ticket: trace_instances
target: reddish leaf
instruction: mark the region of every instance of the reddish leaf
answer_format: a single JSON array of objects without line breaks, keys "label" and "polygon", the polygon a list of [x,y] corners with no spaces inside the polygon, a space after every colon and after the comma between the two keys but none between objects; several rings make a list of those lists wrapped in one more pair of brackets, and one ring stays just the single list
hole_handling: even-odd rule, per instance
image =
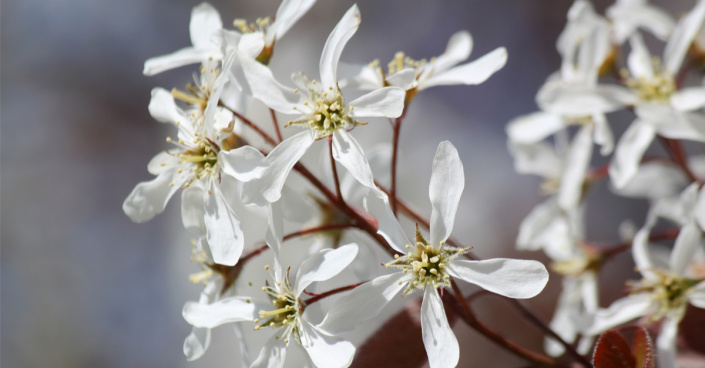
[{"label": "reddish leaf", "polygon": [[631,368],[635,367],[635,360],[632,354],[628,343],[620,334],[613,330],[608,330],[601,335],[597,343],[593,359],[595,368]]},{"label": "reddish leaf", "polygon": [[653,344],[652,340],[648,332],[645,328],[641,327],[636,330],[633,342],[633,353],[636,360],[635,368],[655,368],[655,360]]},{"label": "reddish leaf", "polygon": [[[420,367],[428,361],[422,338],[420,319],[421,300],[416,300],[407,304],[405,308],[396,315],[390,319],[369,338],[362,347],[358,348],[355,358],[350,368],[384,367],[389,368],[409,368]],[[457,317],[446,307],[446,313],[451,327]]]},{"label": "reddish leaf", "polygon": [[689,348],[701,354],[705,354],[705,333],[702,332],[705,331],[705,309],[698,308],[691,305],[688,305],[685,315],[680,324],[679,329],[680,334],[683,336],[686,343]]}]

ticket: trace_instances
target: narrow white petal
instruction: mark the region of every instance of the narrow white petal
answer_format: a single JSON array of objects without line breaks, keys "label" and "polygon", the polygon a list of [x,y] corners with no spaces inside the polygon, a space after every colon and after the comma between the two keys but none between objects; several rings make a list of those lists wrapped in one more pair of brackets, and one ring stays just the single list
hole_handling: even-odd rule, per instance
[{"label": "narrow white petal", "polygon": [[190,301],[185,304],[182,313],[185,320],[190,324],[197,327],[212,328],[227,323],[245,321],[251,321],[256,318],[255,305],[246,301],[250,298],[242,297],[229,297],[210,304],[204,304]]},{"label": "narrow white petal", "polygon": [[563,164],[556,151],[551,145],[543,142],[539,142],[532,144],[525,144],[509,141],[508,148],[514,159],[514,168],[517,173],[524,174],[531,174],[538,175],[544,178],[558,178]]},{"label": "narrow white petal", "polygon": [[340,57],[345,46],[349,40],[357,30],[361,21],[359,9],[357,5],[353,5],[345,14],[336,26],[329,36],[324,46],[319,65],[322,85],[326,89],[329,87],[337,88],[337,68]]},{"label": "narrow white petal", "polygon": [[238,57],[244,72],[245,76],[255,98],[260,100],[266,105],[271,108],[282,113],[295,115],[299,113],[295,107],[299,104],[300,97],[293,92],[293,88],[289,88],[279,83],[274,77],[270,69],[256,60],[264,46],[264,41],[262,33],[251,33],[242,36],[238,48]]},{"label": "narrow white petal", "polygon": [[671,104],[676,110],[685,111],[691,111],[705,107],[705,88],[699,87],[689,87],[682,89],[671,96]]},{"label": "narrow white petal", "polygon": [[440,85],[454,85],[458,84],[473,85],[479,84],[487,80],[493,74],[503,67],[506,63],[507,59],[507,52],[505,48],[501,47],[472,62],[458,66],[441,73],[433,75],[420,85],[418,89],[423,89]]},{"label": "narrow white petal", "polygon": [[413,68],[406,68],[406,69],[399,71],[385,79],[391,86],[401,88],[407,90],[413,87],[416,80],[416,70]]},{"label": "narrow white petal", "polygon": [[705,229],[705,186],[700,190],[697,201],[693,210],[693,215],[701,229]]},{"label": "narrow white petal", "polygon": [[268,227],[266,235],[266,242],[273,251],[278,258],[282,245],[284,232],[283,226],[282,202],[277,200],[276,202],[269,204],[268,219]]},{"label": "narrow white petal", "polygon": [[334,335],[336,335],[354,330],[364,321],[378,315],[394,296],[396,296],[405,285],[403,282],[399,283],[406,275],[399,272],[376,278],[364,284],[357,287],[351,292],[340,297],[329,310],[325,318],[317,327],[322,330]]},{"label": "narrow white petal", "polygon": [[705,282],[701,282],[692,288],[690,295],[688,295],[688,299],[691,304],[696,307],[705,309]]},{"label": "narrow white petal", "polygon": [[517,237],[517,248],[523,250],[538,250],[546,245],[543,240],[549,237],[556,238],[555,230],[557,230],[555,223],[561,215],[561,211],[554,198],[551,198],[538,205],[525,217],[520,226],[519,233]]},{"label": "narrow white petal", "polygon": [[180,160],[172,154],[165,151],[163,151],[154,156],[150,161],[147,168],[149,173],[156,176],[169,169],[176,165],[179,165]]},{"label": "narrow white petal", "polygon": [[273,335],[263,347],[257,358],[249,368],[280,368],[284,366],[287,344],[281,339],[277,339]]},{"label": "narrow white petal", "polygon": [[267,31],[267,44],[271,45],[273,41],[280,39],[313,5],[316,0],[283,0],[276,13],[275,20]]},{"label": "narrow white petal", "polygon": [[618,195],[629,197],[656,199],[676,196],[689,181],[680,168],[676,166],[656,161],[650,161],[640,165],[637,172],[627,183],[624,187],[615,190]]},{"label": "narrow white petal", "polygon": [[674,247],[671,254],[670,263],[670,271],[678,275],[684,276],[687,266],[690,264],[697,249],[702,246],[702,234],[700,229],[694,221],[690,221],[689,223],[682,227],[675,241]]},{"label": "narrow white petal", "polygon": [[676,341],[680,319],[672,316],[669,316],[663,320],[656,343],[656,357],[658,361],[658,368],[676,368]]},{"label": "narrow white petal", "polygon": [[676,26],[664,49],[664,66],[672,75],[676,75],[680,69],[684,58],[691,44],[702,25],[705,14],[705,1],[699,1],[691,11],[685,16],[681,20]]},{"label": "narrow white petal", "polygon": [[433,163],[429,189],[429,196],[431,201],[432,207],[430,222],[430,241],[432,245],[437,246],[448,238],[452,231],[458,206],[465,182],[463,166],[456,149],[449,141],[444,141],[439,144]]},{"label": "narrow white petal", "polygon": [[183,345],[183,351],[188,361],[193,361],[201,357],[205,352],[209,346],[210,343],[211,333],[209,328],[205,328],[193,327],[191,333],[186,338]]},{"label": "narrow white petal", "polygon": [[355,352],[355,347],[348,341],[333,337],[326,334],[305,320],[301,320],[301,343],[316,367],[337,368],[341,368],[348,367],[352,362]]},{"label": "narrow white petal", "polygon": [[609,155],[612,151],[614,147],[614,137],[606,118],[604,114],[597,114],[593,115],[592,119],[594,123],[594,142],[601,146],[600,153],[604,156]]},{"label": "narrow white petal", "polygon": [[616,301],[606,309],[601,309],[595,313],[593,322],[585,332],[587,335],[597,335],[609,329],[617,326],[639,317],[643,316],[647,313],[651,304],[650,293],[640,293],[631,295]]},{"label": "narrow white petal", "polygon": [[229,151],[220,151],[218,155],[218,162],[222,167],[223,173],[236,179],[243,182],[247,182],[261,177],[266,167],[266,162],[265,157],[260,151],[253,147],[249,146],[245,146]]},{"label": "narrow white petal", "polygon": [[448,322],[441,299],[436,289],[430,285],[425,288],[423,301],[421,308],[421,319],[422,335],[429,362],[430,368],[452,368],[457,365],[459,358],[459,347],[458,342]]},{"label": "narrow white petal", "polygon": [[528,144],[536,143],[555,133],[560,130],[568,126],[562,117],[553,114],[540,111],[530,114],[521,116],[511,121],[508,125],[506,129],[509,139],[513,142]]},{"label": "narrow white petal", "polygon": [[454,260],[447,265],[449,274],[470,283],[475,284],[487,290],[507,297],[519,299],[532,298],[541,292],[548,281],[549,275],[544,265],[538,261],[497,258],[482,261]]},{"label": "narrow white petal", "polygon": [[[549,325],[561,338],[570,343],[574,342],[578,332],[574,321],[576,316],[580,314],[580,304],[575,302],[580,299],[576,294],[578,285],[577,279],[571,278],[564,278],[562,290],[558,298],[558,302],[551,321]],[[546,338],[544,342],[544,347],[547,353],[551,356],[561,356],[566,349],[559,342],[551,338]]]},{"label": "narrow white petal", "polygon": [[166,204],[176,191],[180,189],[186,179],[184,175],[177,173],[178,167],[173,167],[164,171],[153,180],[139,183],[128,196],[123,203],[123,210],[130,219],[135,222],[146,222],[164,210]]},{"label": "narrow white petal", "polygon": [[545,111],[560,115],[569,116],[578,116],[599,114],[612,112],[620,109],[627,105],[632,105],[636,103],[636,97],[631,91],[623,87],[614,85],[601,85],[593,86],[581,84],[569,85],[560,85],[548,84],[543,86],[537,94],[537,101],[540,107]]},{"label": "narrow white petal", "polygon": [[650,79],[654,77],[653,61],[640,33],[635,33],[630,39],[631,52],[628,57],[627,62],[630,73],[636,78],[643,78]]},{"label": "narrow white petal", "polygon": [[222,28],[222,22],[218,11],[211,5],[205,2],[193,8],[189,27],[192,44],[196,47],[202,48],[214,46],[211,40],[213,35]]},{"label": "narrow white petal", "polygon": [[579,204],[582,196],[583,184],[592,154],[593,145],[592,138],[592,126],[586,124],[578,132],[574,138],[567,156],[558,195],[558,204],[565,210],[570,210],[576,208]]},{"label": "narrow white petal", "polygon": [[617,188],[623,188],[636,173],[644,153],[655,137],[655,131],[652,126],[639,120],[637,120],[630,126],[620,139],[617,145],[614,156],[609,168],[609,174],[613,184]]},{"label": "narrow white petal", "polygon": [[378,233],[384,237],[394,249],[401,253],[405,253],[405,246],[412,244],[405,235],[398,221],[391,210],[387,196],[383,193],[379,191],[370,191],[365,198],[364,203],[365,207],[369,214],[376,218],[378,223]]},{"label": "narrow white petal", "polygon": [[342,130],[339,130],[333,133],[333,155],[334,159],[342,164],[357,181],[368,188],[376,190],[377,188],[374,182],[373,175],[368,162],[358,142],[348,133]]},{"label": "narrow white petal", "polygon": [[148,108],[151,116],[159,122],[166,123],[176,124],[177,122],[190,124],[190,120],[185,115],[181,109],[177,106],[171,93],[165,89],[157,87],[157,88],[152,89],[150,102]]},{"label": "narrow white petal", "polygon": [[204,198],[206,194],[202,186],[198,185],[192,185],[182,191],[181,206],[182,222],[185,228],[196,233],[203,236],[206,232]]},{"label": "narrow white petal", "polygon": [[144,64],[143,75],[150,76],[158,74],[168,70],[191,64],[200,63],[209,59],[210,58],[218,59],[222,58],[222,53],[214,44],[212,47],[204,48],[186,47],[169,54],[148,59]]},{"label": "narrow white petal", "polygon": [[240,225],[240,221],[228,203],[217,183],[212,183],[210,193],[206,194],[205,217],[205,224],[207,232],[207,240],[212,253],[214,262],[220,264],[231,266],[235,265],[239,259],[244,247],[244,235]]},{"label": "narrow white petal", "polygon": [[260,177],[248,182],[243,185],[242,196],[243,201],[247,204],[253,204],[259,206],[264,206],[269,203],[276,202],[280,198],[283,185],[289,173],[293,167],[305,153],[315,140],[311,130],[307,130],[286,139],[273,149],[265,159],[266,166],[262,172]]},{"label": "narrow white petal", "polygon": [[448,42],[444,53],[437,57],[435,63],[431,66],[436,73],[444,71],[468,58],[470,56],[473,46],[473,40],[471,34],[467,31],[461,30],[451,36]]},{"label": "narrow white petal", "polygon": [[656,124],[656,128],[659,134],[672,139],[680,139],[691,140],[701,142],[705,142],[705,115],[698,112],[682,112],[674,110],[669,114],[667,119],[655,122]]},{"label": "narrow white petal", "polygon": [[294,295],[298,298],[305,288],[309,286],[312,282],[325,281],[337,275],[345,269],[357,256],[358,248],[357,244],[348,244],[335,249],[323,249],[313,254],[303,261],[297,273]]},{"label": "narrow white petal", "polygon": [[395,118],[401,115],[404,107],[405,92],[402,88],[396,87],[385,87],[373,91],[366,94],[349,103],[349,106],[352,108],[351,115],[356,118],[371,117],[384,117]]},{"label": "narrow white petal", "polygon": [[632,253],[636,267],[645,277],[651,277],[656,276],[651,271],[655,268],[649,249],[649,236],[651,227],[644,227],[636,233],[632,241]]}]

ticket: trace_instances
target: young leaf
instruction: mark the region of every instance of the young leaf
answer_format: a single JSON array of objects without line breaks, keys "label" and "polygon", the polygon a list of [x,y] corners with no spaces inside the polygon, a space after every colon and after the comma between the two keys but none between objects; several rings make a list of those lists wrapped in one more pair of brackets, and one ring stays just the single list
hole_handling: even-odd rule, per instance
[{"label": "young leaf", "polygon": [[641,327],[637,329],[634,337],[632,350],[636,361],[635,368],[655,368],[655,363],[653,343],[648,331],[645,328]]},{"label": "young leaf", "polygon": [[596,346],[593,360],[595,368],[631,368],[635,367],[635,360],[633,356],[628,343],[621,335],[614,330],[608,330],[601,335]]}]

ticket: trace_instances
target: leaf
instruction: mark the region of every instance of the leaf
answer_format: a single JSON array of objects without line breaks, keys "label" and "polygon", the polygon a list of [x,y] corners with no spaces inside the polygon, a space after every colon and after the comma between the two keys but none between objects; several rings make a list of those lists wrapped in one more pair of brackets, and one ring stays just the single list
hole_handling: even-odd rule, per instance
[{"label": "leaf", "polygon": [[608,330],[601,335],[596,346],[593,360],[595,368],[631,368],[635,367],[635,360],[633,356],[628,343],[621,335],[614,330]]},{"label": "leaf", "polygon": [[701,354],[705,354],[705,333],[702,332],[705,330],[705,309],[695,307],[689,304],[685,314],[679,326],[679,330],[689,348]]},{"label": "leaf", "polygon": [[[427,361],[427,357],[422,338],[420,319],[421,300],[416,300],[407,304],[405,308],[390,319],[367,340],[364,345],[358,348],[354,359],[351,368],[381,367],[390,368],[411,368],[423,366]],[[457,317],[450,309],[446,307],[446,315],[451,325],[456,321]]]},{"label": "leaf", "polygon": [[639,327],[635,334],[632,347],[632,351],[636,360],[635,368],[655,368],[655,359],[653,342],[647,330],[643,327]]}]

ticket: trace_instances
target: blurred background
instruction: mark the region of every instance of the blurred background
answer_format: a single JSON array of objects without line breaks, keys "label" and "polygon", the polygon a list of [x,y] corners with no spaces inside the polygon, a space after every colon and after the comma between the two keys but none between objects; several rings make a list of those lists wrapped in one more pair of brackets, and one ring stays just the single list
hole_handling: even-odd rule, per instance
[{"label": "blurred background", "polygon": [[[152,87],[183,88],[197,67],[188,66],[152,77],[142,76],[143,61],[190,45],[188,29],[191,8],[200,2],[183,0],[119,1],[57,0],[3,0],[1,17],[1,230],[1,366],[6,367],[183,367],[238,366],[235,338],[230,327],[215,329],[210,351],[197,362],[187,363],[181,346],[191,327],[180,317],[183,303],[197,298],[202,287],[188,282],[188,274],[199,269],[190,262],[190,235],[181,229],[179,199],[173,199],[164,213],[146,224],[133,224],[121,210],[122,201],[138,182],[152,179],[145,167],[152,156],[168,147],[163,138],[172,132],[151,118],[147,109]],[[427,188],[433,155],[440,140],[451,140],[458,149],[465,167],[466,185],[453,234],[465,244],[474,246],[479,257],[507,256],[545,260],[539,253],[518,253],[512,249],[520,222],[541,199],[538,178],[517,175],[506,147],[505,124],[514,117],[537,110],[533,96],[560,61],[554,46],[572,2],[565,0],[475,0],[469,1],[359,0],[363,23],[341,56],[344,62],[366,63],[378,57],[385,64],[400,50],[416,60],[442,54],[449,37],[458,30],[469,30],[475,39],[471,60],[503,45],[510,55],[506,67],[480,86],[438,87],[421,92],[413,102],[401,134],[400,195],[428,214]],[[317,76],[319,55],[328,34],[353,1],[320,1],[277,45],[272,66],[288,85],[287,75],[298,70]],[[588,239],[608,243],[618,242],[617,224],[629,217],[640,227],[648,204],[637,200],[615,199],[603,183],[589,203]],[[455,328],[461,342],[461,366],[520,366],[525,363],[501,350],[459,323]],[[478,302],[478,312],[493,327],[538,350],[542,344],[538,333],[521,322],[506,304],[488,299]],[[229,29],[234,18],[253,19],[274,14],[279,0],[257,1],[212,1]],[[633,275],[627,254],[606,268],[603,280],[619,280],[602,292],[603,307],[621,295],[623,280]],[[549,321],[560,284],[556,276],[542,295],[526,303]],[[353,132],[366,148],[391,138],[391,130],[383,123],[373,130]],[[694,1],[652,1],[678,15],[690,8]],[[628,114],[614,117],[616,135],[621,134],[631,119]],[[612,2],[599,0],[595,5],[601,12]]]}]

